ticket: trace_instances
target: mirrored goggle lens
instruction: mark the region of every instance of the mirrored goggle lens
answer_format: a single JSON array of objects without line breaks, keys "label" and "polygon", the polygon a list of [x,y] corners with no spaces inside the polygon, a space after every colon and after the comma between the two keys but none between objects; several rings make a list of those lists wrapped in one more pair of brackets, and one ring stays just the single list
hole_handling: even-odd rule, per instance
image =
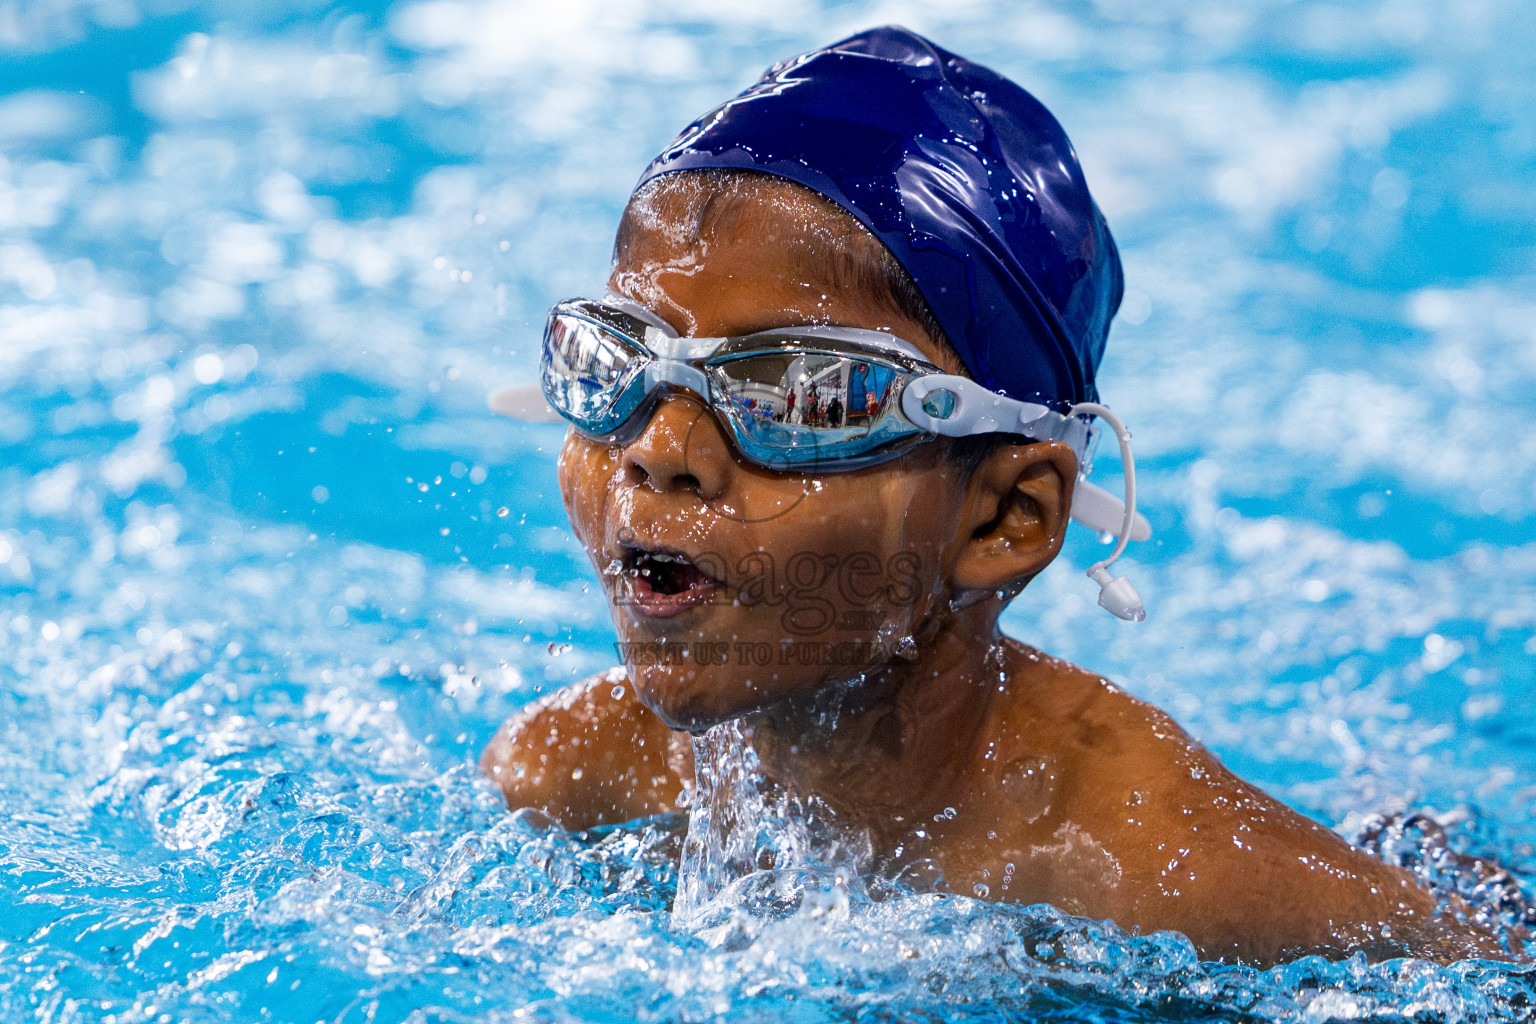
[{"label": "mirrored goggle lens", "polygon": [[729,403],[729,417],[744,453],[758,462],[796,464],[821,458],[838,459],[864,453],[897,438],[920,432],[896,410],[896,398],[909,370],[879,359],[824,352],[785,351],[746,354],[710,364],[718,401]]},{"label": "mirrored goggle lens", "polygon": [[629,396],[630,386],[642,368],[648,354],[629,339],[583,317],[556,313],[547,322],[541,364],[541,384],[551,407],[581,428],[594,433],[609,433],[624,421],[642,396]]}]

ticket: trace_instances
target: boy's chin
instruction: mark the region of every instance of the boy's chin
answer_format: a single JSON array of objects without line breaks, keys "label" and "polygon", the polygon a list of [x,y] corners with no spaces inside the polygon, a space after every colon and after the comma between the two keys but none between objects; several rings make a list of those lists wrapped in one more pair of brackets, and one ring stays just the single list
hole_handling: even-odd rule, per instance
[{"label": "boy's chin", "polygon": [[716,725],[762,709],[778,700],[743,680],[738,673],[709,668],[683,667],[632,667],[629,673],[640,701],[653,712],[671,729],[699,734]]}]

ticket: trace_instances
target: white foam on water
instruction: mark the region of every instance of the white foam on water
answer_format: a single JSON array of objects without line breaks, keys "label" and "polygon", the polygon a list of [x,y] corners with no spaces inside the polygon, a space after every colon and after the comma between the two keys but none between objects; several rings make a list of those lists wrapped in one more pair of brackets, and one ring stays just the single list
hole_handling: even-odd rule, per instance
[{"label": "white foam on water", "polygon": [[[867,5],[406,0],[373,17],[231,0],[180,14],[175,3],[61,1],[0,6],[0,51],[42,61],[83,40],[116,61],[99,95],[31,82],[0,100],[0,658],[5,867],[20,930],[0,954],[0,1005],[17,1018],[291,1018],[613,1019],[650,1005],[655,1018],[998,1014],[1040,1017],[1178,1006],[1288,1020],[1434,1013],[1450,1021],[1519,1019],[1525,975],[1475,966],[1301,964],[1269,973],[1199,966],[1187,943],[953,897],[905,893],[867,902],[856,887],[756,892],[756,915],[712,917],[703,932],[671,921],[678,839],[664,827],[582,841],[507,818],[467,762],[498,720],[529,697],[611,663],[603,602],[562,522],[552,476],[558,430],[514,427],[484,412],[486,391],[531,379],[539,323],[553,300],[601,288],[618,211],[644,163],[681,127],[783,57],[875,23],[902,22],[1016,78],[1058,113],[1121,244],[1129,285],[1100,386],[1135,429],[1154,541],[1126,558],[1151,614],[1135,627],[1103,617],[1079,568],[1096,549],[1079,537],[1005,617],[1009,629],[1155,700],[1241,771],[1352,835],[1371,814],[1427,805],[1459,828],[1455,841],[1526,867],[1534,764],[1524,718],[1535,651],[1536,337],[1528,230],[1536,133],[1532,12],[1515,0],[1391,0],[1385,4],[879,3]],[[135,63],[111,48],[179,18],[157,56]]]}]

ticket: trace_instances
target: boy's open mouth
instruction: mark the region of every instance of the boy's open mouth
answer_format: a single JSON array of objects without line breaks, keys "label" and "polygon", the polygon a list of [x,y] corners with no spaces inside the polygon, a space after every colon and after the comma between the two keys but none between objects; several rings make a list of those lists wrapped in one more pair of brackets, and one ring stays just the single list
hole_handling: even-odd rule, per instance
[{"label": "boy's open mouth", "polygon": [[622,560],[620,576],[623,582],[621,600],[648,617],[661,618],[672,617],[709,600],[720,583],[683,555],[667,552],[627,548]]}]

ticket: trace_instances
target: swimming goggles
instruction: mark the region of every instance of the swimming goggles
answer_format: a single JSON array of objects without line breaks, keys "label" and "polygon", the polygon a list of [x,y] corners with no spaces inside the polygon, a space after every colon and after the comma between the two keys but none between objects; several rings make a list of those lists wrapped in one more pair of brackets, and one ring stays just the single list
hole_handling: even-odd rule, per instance
[{"label": "swimming goggles", "polygon": [[[662,396],[688,393],[714,412],[746,461],[771,470],[820,473],[854,470],[887,461],[936,436],[961,437],[998,433],[1065,442],[1077,455],[1081,476],[1086,476],[1097,429],[1089,419],[1100,416],[1116,431],[1126,475],[1125,502],[1079,478],[1074,494],[1071,518],[1120,539],[1111,555],[1088,571],[1101,587],[1100,603],[1123,619],[1145,616],[1133,590],[1114,608],[1111,586],[1129,582],[1110,578],[1105,571],[1131,539],[1150,537],[1150,526],[1135,511],[1134,467],[1128,430],[1107,407],[1082,402],[1064,411],[992,392],[969,378],[943,372],[913,344],[881,331],[824,325],[778,328],[730,337],[684,337],[651,310],[612,292],[601,301],[578,298],[555,304],[546,322],[539,369],[543,401],[582,434],[607,443],[628,443],[644,429]],[[520,419],[539,419],[525,388],[495,392],[489,401],[494,410]]]},{"label": "swimming goggles", "polygon": [[880,331],[834,326],[778,328],[735,337],[682,337],[650,310],[612,294],[600,302],[577,298],[555,305],[546,323],[540,367],[542,391],[551,407],[584,434],[599,440],[622,442],[649,422],[649,410],[664,395],[683,391],[714,411],[745,460],[768,469],[821,473],[847,471],[886,461],[935,436],[958,437],[1002,432],[1067,442],[1084,465],[1096,430],[1084,417],[1062,414],[1042,404],[1021,402],[993,392],[967,378],[944,373],[910,343]]}]

